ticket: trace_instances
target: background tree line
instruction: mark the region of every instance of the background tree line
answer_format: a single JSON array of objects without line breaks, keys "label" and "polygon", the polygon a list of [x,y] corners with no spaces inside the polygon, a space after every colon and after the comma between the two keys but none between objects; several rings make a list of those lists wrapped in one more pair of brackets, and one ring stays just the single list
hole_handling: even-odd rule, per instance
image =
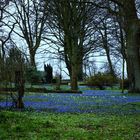
[{"label": "background tree line", "polygon": [[[0,53],[1,73],[4,68],[3,62],[6,61],[7,51],[12,47],[11,42],[16,44],[17,48],[22,52],[29,63],[29,65],[37,69],[36,56],[39,48],[43,48],[45,52],[49,53],[53,56],[55,56],[65,62],[71,81],[71,90],[78,90],[78,80],[83,80],[84,71],[84,63],[89,61],[97,55],[104,56],[107,58],[108,71],[112,76],[117,77],[118,75],[116,66],[124,60],[126,61],[127,69],[127,74],[129,81],[129,90],[133,92],[140,92],[140,69],[139,48],[140,44],[139,40],[140,34],[140,29],[139,10],[140,2],[137,0],[103,0],[99,1],[95,0],[50,0],[52,1],[44,0],[25,0],[27,1],[22,0],[18,1],[14,0],[6,0],[1,4],[0,9],[1,14],[0,19],[0,36],[1,44]],[[25,44],[20,46],[19,39],[22,44]],[[43,45],[47,45],[44,47]]]}]

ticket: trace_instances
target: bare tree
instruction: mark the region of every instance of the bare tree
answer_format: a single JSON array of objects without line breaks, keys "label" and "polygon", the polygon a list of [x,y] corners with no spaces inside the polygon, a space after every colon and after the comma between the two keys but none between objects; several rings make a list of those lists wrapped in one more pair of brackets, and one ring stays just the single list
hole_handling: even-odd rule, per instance
[{"label": "bare tree", "polygon": [[138,1],[134,0],[126,0],[128,1],[122,0],[109,0],[109,2],[115,3],[120,9],[120,11],[114,11],[114,9],[110,9],[110,10],[113,14],[115,13],[119,15],[123,20],[123,28],[125,32],[126,36],[126,54],[127,60],[128,76],[130,83],[129,91],[136,92],[140,92],[140,60],[139,62],[140,58],[139,49],[140,44],[139,40],[140,34],[140,19],[139,19],[136,7],[136,3],[134,3]]},{"label": "bare tree", "polygon": [[[19,1],[13,0],[11,6],[13,9],[11,12],[7,10],[6,11],[11,17],[11,22],[15,22],[15,20],[17,24],[15,30],[14,28],[14,33],[15,33],[25,41],[29,50],[30,58],[30,62],[31,66],[36,67],[35,57],[37,49],[41,46],[42,38],[44,34],[43,34],[46,29],[44,28],[46,28],[47,14],[45,6],[44,0],[40,1],[36,0],[26,0],[28,1],[21,0]],[[7,24],[6,24],[9,28],[13,28]]]},{"label": "bare tree", "polygon": [[136,92],[140,92],[140,60],[139,62],[140,58],[139,49],[140,43],[139,39],[140,35],[140,27],[139,10],[139,6],[140,2],[137,0],[106,0],[96,1],[97,0],[88,2],[94,6],[96,6],[101,9],[107,9],[109,13],[113,15],[114,16],[119,16],[121,20],[123,29],[125,31],[126,47],[126,57],[127,67],[129,82],[129,91]]},{"label": "bare tree", "polygon": [[10,39],[11,39],[11,35],[15,27],[16,23],[17,22],[13,22],[11,25],[11,29],[9,30],[8,31],[5,27],[4,21],[9,18],[9,17],[5,11],[8,8],[10,0],[6,0],[4,1],[0,1],[0,81],[3,81],[1,82],[5,81],[6,76],[5,69],[6,69],[5,62],[6,48],[9,43]]},{"label": "bare tree", "polygon": [[88,15],[92,12],[91,11],[94,13],[96,11],[87,4],[83,2],[88,0],[76,1],[77,0],[72,1],[66,0],[55,1],[55,0],[51,2],[50,7],[50,19],[49,23],[51,33],[52,33],[55,38],[55,40],[51,41],[57,44],[58,52],[61,52],[65,61],[71,80],[71,88],[76,91],[78,87],[77,83],[78,79],[78,77],[82,79],[83,73],[83,60],[85,55],[87,55],[90,50],[93,49],[94,41],[93,37],[91,36],[95,33],[94,32],[91,28],[91,16]]},{"label": "bare tree", "polygon": [[8,56],[6,58],[6,69],[5,69],[6,71],[8,76],[7,81],[11,83],[15,83],[16,94],[15,92],[13,95],[11,91],[11,96],[13,100],[13,103],[14,107],[19,108],[24,108],[24,104],[22,99],[24,95],[24,86],[25,80],[24,76],[25,70],[25,60],[22,52],[16,47],[11,44],[12,45],[8,53]]},{"label": "bare tree", "polygon": [[109,66],[109,70],[110,68],[109,73],[114,76],[115,76],[115,70],[114,70],[111,58],[111,54],[113,47],[111,43],[112,41],[113,43],[113,39],[111,35],[111,30],[112,32],[111,28],[113,28],[112,21],[108,14],[108,13],[102,15],[102,16],[104,15],[103,19],[101,16],[99,20],[97,20],[99,21],[94,24],[98,30],[98,31],[100,35],[100,40],[101,42],[99,47],[102,47],[104,49],[106,57],[107,57],[108,64]]},{"label": "bare tree", "polygon": [[[7,6],[11,0],[1,0],[0,3],[0,22],[1,22],[3,18],[4,10]],[[1,24],[0,26],[1,28]]]}]

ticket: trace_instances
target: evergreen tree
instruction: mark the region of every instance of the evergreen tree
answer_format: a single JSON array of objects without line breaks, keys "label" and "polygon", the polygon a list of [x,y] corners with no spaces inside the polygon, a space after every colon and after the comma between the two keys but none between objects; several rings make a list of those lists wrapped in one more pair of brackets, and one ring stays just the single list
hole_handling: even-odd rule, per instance
[{"label": "evergreen tree", "polygon": [[51,65],[49,64],[48,63],[46,67],[46,64],[44,64],[45,78],[46,83],[50,84],[51,82],[52,84],[53,74],[53,69]]}]

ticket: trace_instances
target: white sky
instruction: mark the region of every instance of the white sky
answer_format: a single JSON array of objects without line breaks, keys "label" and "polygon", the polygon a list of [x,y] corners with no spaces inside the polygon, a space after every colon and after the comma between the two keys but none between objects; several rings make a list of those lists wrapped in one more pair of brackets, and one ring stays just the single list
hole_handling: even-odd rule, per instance
[{"label": "white sky", "polygon": [[[45,53],[38,53],[43,50],[41,49],[44,49],[44,47],[46,48],[49,46],[45,45],[47,46],[40,47],[37,51],[36,58],[36,63],[39,70],[44,70],[44,63],[46,64],[50,64],[52,65],[54,72],[54,76],[56,72],[59,73],[60,73],[60,60],[52,59],[51,60],[47,57],[52,56],[50,55],[52,54],[48,55]],[[23,49],[25,53],[29,54],[28,51],[26,43],[17,35],[13,33],[13,36],[12,37],[15,42],[20,49],[21,47],[22,51]],[[106,58],[107,57],[97,57],[99,58],[95,58],[97,69],[100,70],[100,67],[104,64],[102,63],[107,61]],[[63,69],[62,74],[64,79],[65,77],[65,79],[69,78],[66,73],[68,73],[67,68],[66,70],[66,66],[63,61],[62,63],[61,61],[62,71]],[[11,21],[9,20],[11,19],[6,19],[8,23],[8,20]],[[119,70],[120,72],[122,68],[120,68]],[[5,30],[8,30],[6,27]]]}]

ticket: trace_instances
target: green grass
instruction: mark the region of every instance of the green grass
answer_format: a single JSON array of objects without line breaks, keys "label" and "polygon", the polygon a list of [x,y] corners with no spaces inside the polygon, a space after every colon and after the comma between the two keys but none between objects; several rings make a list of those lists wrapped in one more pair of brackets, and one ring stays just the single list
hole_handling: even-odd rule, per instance
[{"label": "green grass", "polygon": [[[6,100],[4,99],[6,98],[5,94],[1,94],[0,92],[0,101]],[[7,95],[8,95],[8,94],[7,93]]]},{"label": "green grass", "polygon": [[23,112],[1,111],[0,114],[0,140],[138,140],[140,137],[140,115],[130,115],[124,116],[110,115],[106,115],[84,114],[55,114],[47,113]]}]

